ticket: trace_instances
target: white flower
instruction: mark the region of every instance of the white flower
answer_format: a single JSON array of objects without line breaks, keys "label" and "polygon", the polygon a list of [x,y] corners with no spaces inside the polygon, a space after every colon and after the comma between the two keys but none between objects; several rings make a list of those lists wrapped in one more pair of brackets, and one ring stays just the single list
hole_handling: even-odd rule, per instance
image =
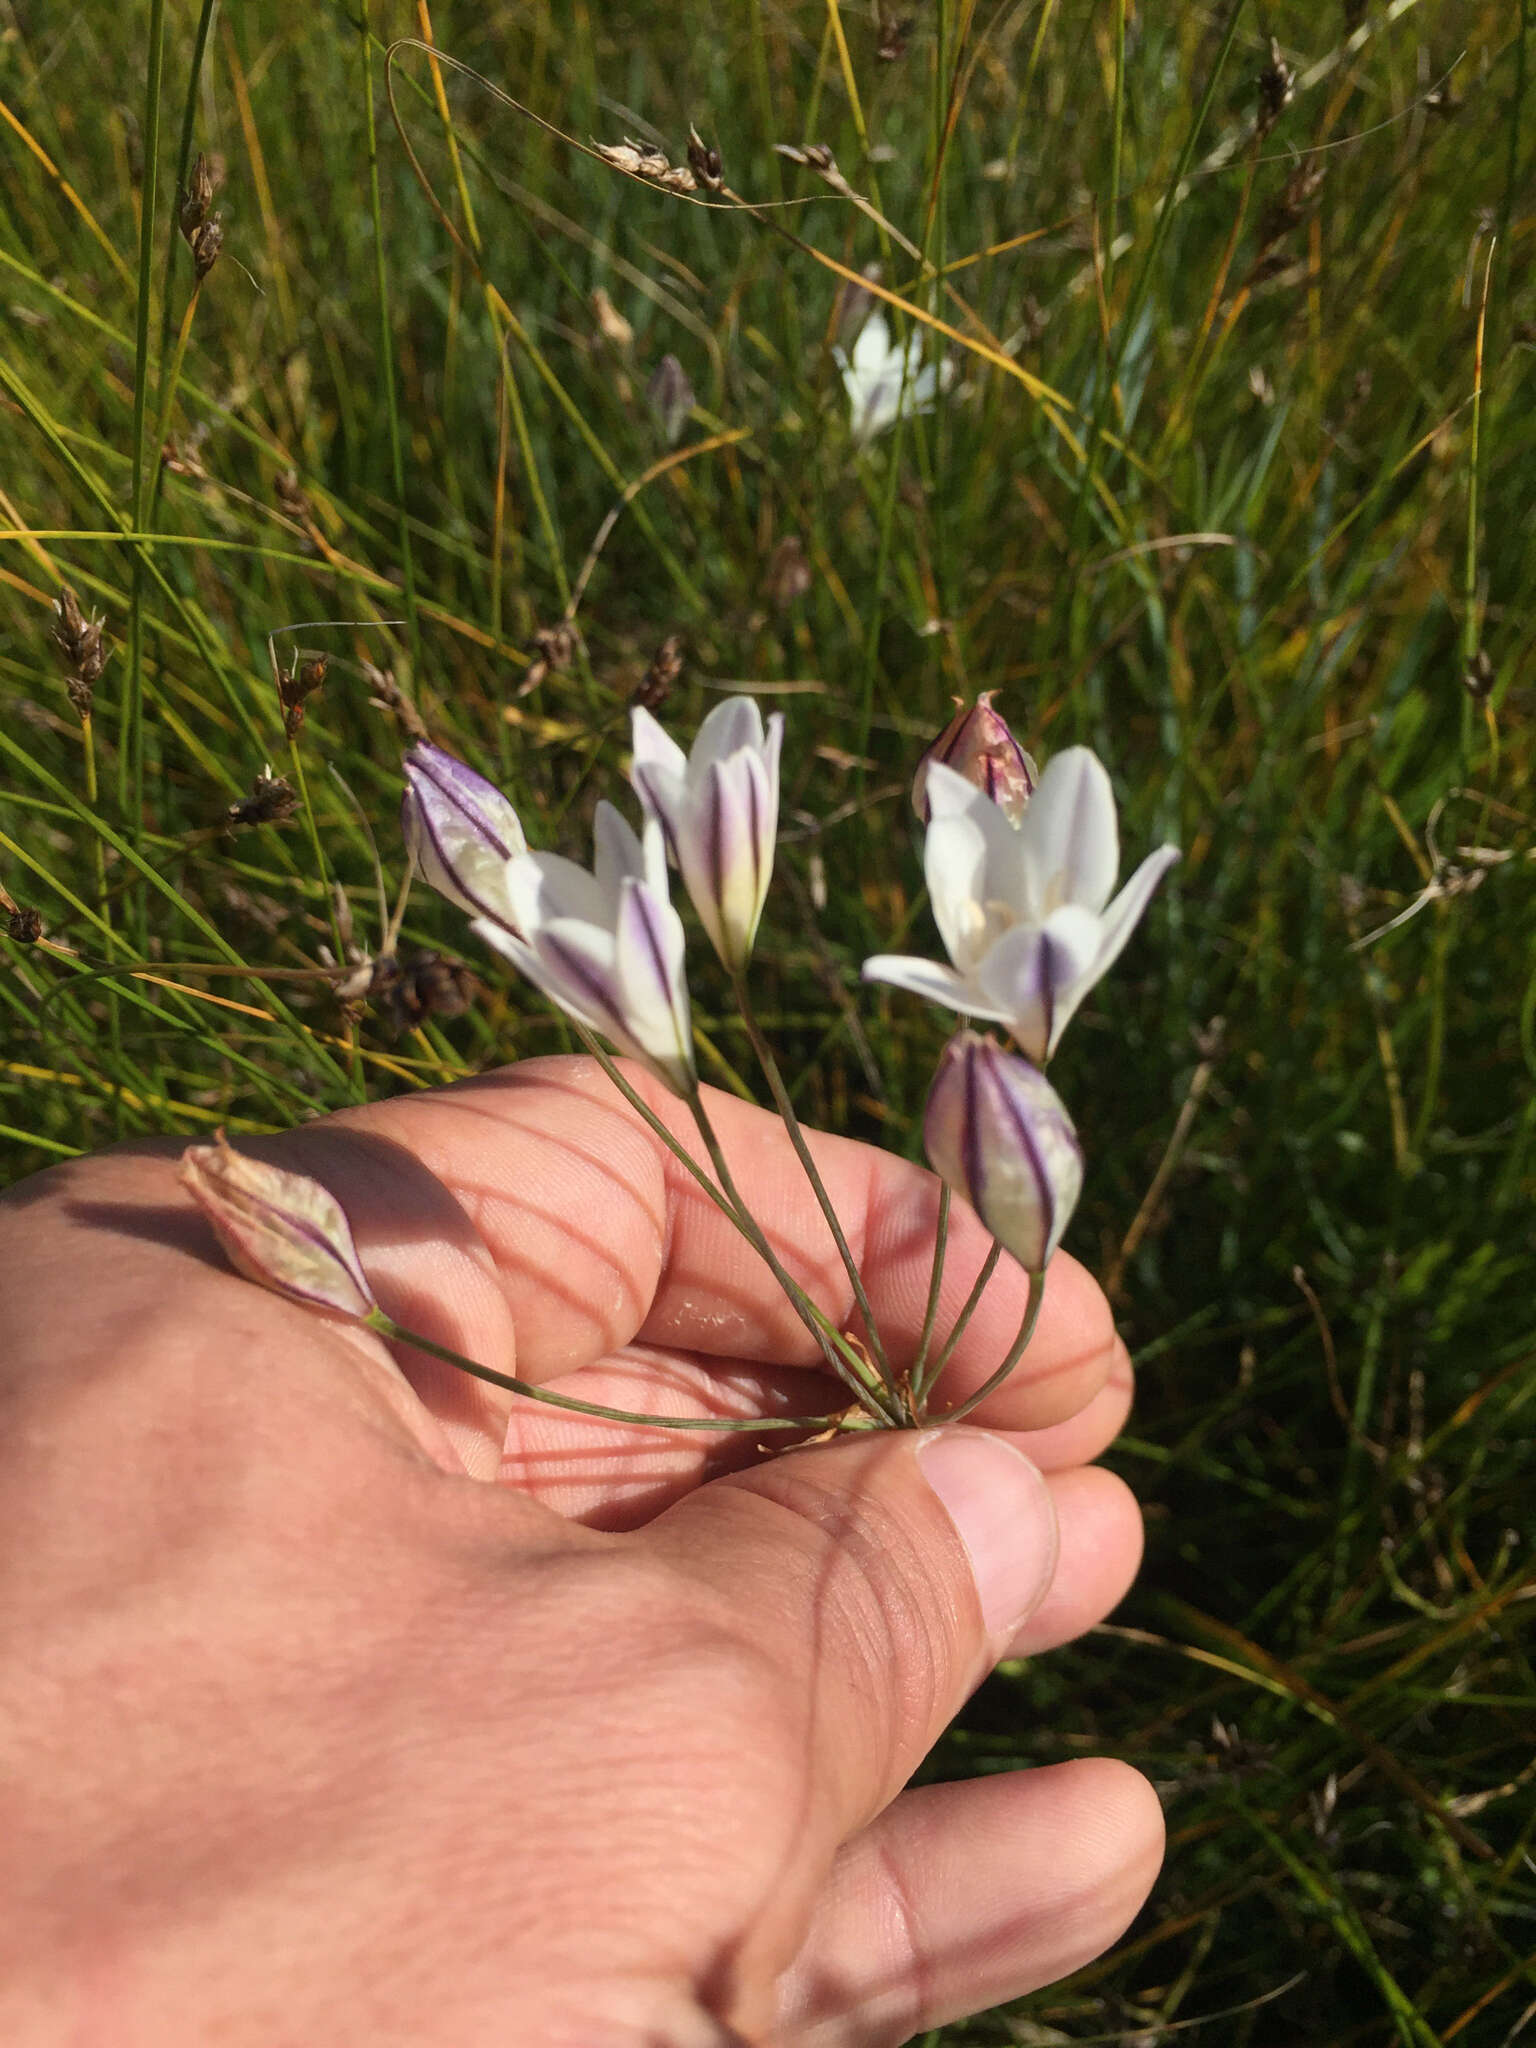
[{"label": "white flower", "polygon": [[931,766],[925,791],[932,811],[923,855],[933,914],[953,965],[950,969],[917,957],[879,956],[864,962],[864,978],[891,983],[963,1013],[1004,1024],[1029,1060],[1046,1061],[1080,1002],[1121,953],[1164,873],[1179,857],[1179,848],[1167,844],[1147,857],[1111,903],[1119,862],[1117,819],[1108,773],[1090,750],[1077,746],[1051,758],[1017,827],[987,795],[940,762]]},{"label": "white flower", "polygon": [[946,358],[938,368],[921,363],[923,336],[914,330],[902,347],[893,346],[886,317],[877,310],[868,316],[856,340],[850,357],[839,347],[832,351],[840,367],[850,406],[852,437],[862,447],[901,417],[933,411],[939,391],[947,390],[954,379],[955,364]]},{"label": "white flower", "polygon": [[605,801],[596,807],[594,871],[563,857],[539,852],[518,854],[507,866],[505,882],[513,929],[490,917],[475,918],[472,927],[484,942],[507,957],[562,1010],[647,1066],[678,1094],[688,1096],[696,1085],[681,921],[668,899],[665,849],[660,827],[648,820],[642,837]]},{"label": "white flower", "polygon": [[508,799],[487,780],[448,753],[420,741],[405,755],[402,824],[407,847],[428,884],[463,909],[508,924],[512,919],[506,892],[506,875],[511,860],[525,851],[526,843],[518,817]]},{"label": "white flower", "polygon": [[990,1038],[965,1029],[954,1036],[941,1058],[924,1115],[925,1147],[934,1170],[972,1205],[986,1226],[1029,1273],[1043,1272],[1061,1239],[1078,1200],[1083,1180],[1083,1156],[1070,1116],[1047,1078],[1025,1059],[1005,1052]]},{"label": "white flower", "polygon": [[723,964],[734,972],[749,958],[773,869],[779,804],[779,761],[784,722],[782,713],[769,716],[766,733],[758,704],[748,696],[727,698],[704,718],[688,756],[644,708],[634,710],[632,781],[649,815],[659,823],[689,895]]}]

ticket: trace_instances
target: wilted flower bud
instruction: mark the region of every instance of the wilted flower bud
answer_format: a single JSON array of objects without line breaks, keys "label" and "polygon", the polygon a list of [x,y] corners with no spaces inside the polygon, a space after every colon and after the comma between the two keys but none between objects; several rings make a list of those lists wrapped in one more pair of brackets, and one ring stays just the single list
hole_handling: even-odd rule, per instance
[{"label": "wilted flower bud", "polygon": [[215,190],[215,180],[206,156],[200,151],[190,173],[179,216],[180,231],[189,244],[193,242],[197,231],[208,217]]},{"label": "wilted flower bud", "polygon": [[988,1229],[1029,1273],[1042,1272],[1058,1245],[1081,1192],[1084,1162],[1072,1121],[1054,1088],[1036,1067],[977,1032],[962,1030],[949,1042],[940,1061],[926,1109],[924,1135],[928,1159],[943,1181],[969,1201]]},{"label": "wilted flower bud", "polygon": [[696,391],[677,357],[667,352],[661,359],[647,384],[646,396],[659,418],[664,436],[670,446],[676,443],[695,403]]},{"label": "wilted flower bud", "polygon": [[515,932],[520,929],[511,907],[507,878],[510,861],[526,851],[526,840],[513,805],[493,784],[442,750],[423,742],[413,746],[404,759],[406,786],[402,802],[402,824],[407,845],[427,884],[462,908]]},{"label": "wilted flower bud", "polygon": [[379,1307],[363,1272],[346,1216],[332,1195],[313,1178],[277,1168],[236,1152],[219,1132],[216,1144],[188,1146],[180,1162],[179,1179],[207,1218],[232,1266],[246,1278],[304,1305],[358,1320],[368,1319]]},{"label": "wilted flower bud", "polygon": [[224,233],[220,218],[215,214],[202,223],[191,236],[189,245],[193,256],[196,279],[199,284],[203,282],[216,264],[222,249]]},{"label": "wilted flower bud", "polygon": [[927,785],[930,767],[936,761],[944,763],[990,797],[1016,826],[1019,822],[1040,778],[1035,761],[1019,744],[1005,719],[993,707],[995,692],[987,691],[968,710],[958,699],[956,715],[923,755],[913,780],[912,799],[917,815],[926,825],[930,816]]}]

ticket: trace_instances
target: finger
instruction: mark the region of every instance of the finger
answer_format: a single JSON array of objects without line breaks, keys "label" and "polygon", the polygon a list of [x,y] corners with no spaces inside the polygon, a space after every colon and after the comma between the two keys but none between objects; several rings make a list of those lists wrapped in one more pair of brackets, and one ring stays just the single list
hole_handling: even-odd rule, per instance
[{"label": "finger", "polygon": [[1111,1759],[1087,1759],[1025,1772],[907,1791],[844,1850],[812,1919],[808,1946],[782,1984],[779,2032],[787,2048],[886,2048],[1066,1976],[1116,1942],[1146,1899],[1162,1859],[1165,1829],[1156,1795],[1139,1773]]},{"label": "finger", "polygon": [[1098,1467],[1084,1467],[1049,1475],[1048,1482],[1060,1529],[1058,1565],[1049,1589],[1009,1642],[1007,1654],[1018,1657],[1038,1655],[1074,1640],[1106,1618],[1127,1594],[1139,1570],[1145,1544],[1140,1510],[1130,1488],[1115,1475]]},{"label": "finger", "polygon": [[1005,1650],[1047,1593],[1056,1567],[1058,1532],[1047,1482],[1007,1439],[961,1426],[919,1435],[897,1431],[803,1449],[689,1494],[633,1539],[754,1617],[755,1640],[771,1690],[764,1737],[789,1749],[782,1766],[809,1787],[804,1827],[828,1853],[895,1796],[969,1691]]},{"label": "finger", "polygon": [[[639,1527],[699,1485],[792,1447],[796,1437],[775,1431],[646,1431],[575,1415],[528,1401],[511,1403],[498,1476],[569,1519],[608,1531]],[[817,1400],[834,1408],[847,1397],[836,1383],[796,1369],[754,1368],[637,1345],[612,1358],[551,1381],[550,1390],[597,1404],[702,1421],[804,1415]],[[1119,1433],[1130,1405],[1132,1387],[1128,1357],[1081,1414],[1048,1430],[1015,1434],[1014,1442],[1047,1475],[1072,1469],[1099,1455]],[[1095,1532],[1096,1552],[1107,1571],[1122,1550]],[[1140,1555],[1139,1520],[1132,1551]]]},{"label": "finger", "polygon": [[[357,1237],[371,1274],[375,1257],[427,1335],[529,1379],[549,1381],[642,1339],[724,1358],[814,1367],[819,1351],[759,1257],[627,1104],[594,1061],[533,1060],[470,1084],[345,1112],[284,1138],[285,1156],[327,1183],[347,1208],[362,1205]],[[864,1277],[881,1333],[898,1363],[913,1356],[926,1305],[939,1183],[913,1164],[852,1141],[809,1132],[808,1139]],[[852,1290],[780,1120],[746,1103],[705,1091],[727,1157],[735,1160],[755,1214],[789,1271],[837,1321],[848,1322]],[[1105,1381],[1112,1361],[1112,1324],[1103,1296],[1082,1269],[1061,1255],[1053,1262],[1039,1331],[994,1418],[1008,1428],[1046,1427],[1080,1409]],[[961,1397],[1002,1358],[1025,1309],[1025,1276],[1005,1258],[952,1361],[945,1387]],[[381,1151],[427,1169],[458,1213],[427,1230],[387,1208]],[[954,1205],[940,1329],[947,1329],[988,1247],[984,1231],[964,1203]],[[658,1109],[697,1150],[683,1106],[647,1083]],[[443,1285],[443,1242],[452,1254]]]}]

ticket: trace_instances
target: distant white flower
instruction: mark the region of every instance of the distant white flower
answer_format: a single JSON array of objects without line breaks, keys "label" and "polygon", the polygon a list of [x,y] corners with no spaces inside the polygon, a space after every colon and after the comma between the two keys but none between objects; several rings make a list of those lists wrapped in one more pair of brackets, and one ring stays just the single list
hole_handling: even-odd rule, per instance
[{"label": "distant white flower", "polygon": [[922,363],[923,335],[915,330],[902,347],[893,347],[886,317],[877,310],[868,316],[854,344],[851,357],[840,348],[833,348],[849,399],[852,435],[861,447],[900,418],[933,411],[939,393],[950,388],[956,367],[948,358],[937,367]]},{"label": "distant white flower", "polygon": [[941,762],[931,763],[925,793],[931,810],[923,857],[933,913],[953,967],[909,956],[878,956],[864,962],[864,978],[891,983],[965,1014],[1004,1024],[1029,1060],[1045,1062],[1083,998],[1119,956],[1166,870],[1179,858],[1179,848],[1167,844],[1146,858],[1113,902],[1109,901],[1120,862],[1114,795],[1106,771],[1089,748],[1066,749],[1048,762],[1018,826],[982,791]]},{"label": "distant white flower", "polygon": [[631,779],[649,815],[659,822],[690,897],[723,963],[733,972],[745,965],[750,955],[773,869],[779,805],[779,761],[784,723],[782,713],[769,716],[766,732],[758,704],[750,696],[727,698],[706,716],[687,755],[644,708],[632,713],[633,755]]},{"label": "distant white flower", "polygon": [[682,924],[668,897],[665,848],[660,825],[649,819],[641,836],[605,801],[596,807],[594,871],[563,857],[543,852],[520,853],[504,871],[511,926],[490,917],[475,918],[472,928],[486,944],[505,955],[562,1010],[644,1064],[678,1094],[688,1096],[696,1086]]}]

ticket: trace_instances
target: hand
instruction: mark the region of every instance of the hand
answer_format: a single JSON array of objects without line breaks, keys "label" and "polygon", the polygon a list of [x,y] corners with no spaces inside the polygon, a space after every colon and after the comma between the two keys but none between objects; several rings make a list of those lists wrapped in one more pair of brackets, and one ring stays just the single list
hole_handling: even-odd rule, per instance
[{"label": "hand", "polygon": [[[667,1435],[544,1409],[265,1293],[228,1270],[160,1146],[71,1163],[22,1184],[0,1205],[0,1838],[0,2035],[12,2048],[516,2044],[516,2048],[834,2048],[889,2044],[1067,1973],[1119,1936],[1151,1885],[1163,1839],[1156,1797],[1134,1771],[1104,1759],[903,1791],[945,1723],[999,1656],[1044,1651],[1087,1628],[1120,1598],[1139,1560],[1139,1517],[1120,1481],[1088,1466],[1126,1416],[1130,1375],[1101,1293],[1065,1254],[1053,1261],[1038,1337],[972,1429],[862,1435],[765,1459],[757,1436]],[[343,1201],[382,1303],[399,1320],[494,1367],[608,1404],[720,1416],[821,1412],[844,1402],[766,1269],[587,1060],[537,1060],[457,1088],[349,1112],[249,1148],[322,1179]],[[922,1318],[937,1192],[930,1175],[846,1140],[813,1142],[893,1353],[910,1357]],[[848,1309],[843,1272],[776,1119],[711,1099],[735,1173],[789,1268],[834,1315]],[[980,1383],[1018,1325],[1025,1283],[1005,1260],[945,1376],[955,1401]],[[940,1329],[955,1315],[986,1247],[957,1204]]]}]

